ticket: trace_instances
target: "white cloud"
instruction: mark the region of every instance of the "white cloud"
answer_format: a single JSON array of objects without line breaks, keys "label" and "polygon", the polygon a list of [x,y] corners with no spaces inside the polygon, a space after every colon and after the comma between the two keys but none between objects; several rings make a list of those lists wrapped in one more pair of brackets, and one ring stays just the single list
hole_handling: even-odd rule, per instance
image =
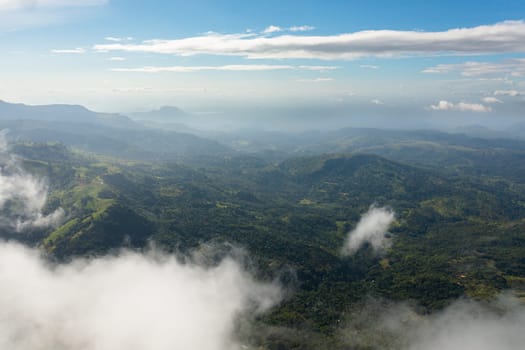
[{"label": "white cloud", "polygon": [[296,81],[301,82],[305,82],[316,83],[327,82],[334,81],[334,79],[332,78],[323,78],[319,77],[321,78],[307,79],[299,79]]},{"label": "white cloud", "polygon": [[448,73],[448,70],[444,69],[441,69],[441,68],[442,65],[435,67],[431,67],[427,68],[420,72],[425,73],[433,74],[436,73]]},{"label": "white cloud", "polygon": [[333,59],[346,60],[367,57],[398,57],[420,55],[458,55],[475,54],[479,55],[514,52],[525,52],[525,21],[506,21],[496,24],[467,28],[452,29],[440,32],[401,31],[389,30],[370,30],[338,35],[316,36],[283,35],[271,37],[249,33],[237,34],[228,34],[208,33],[204,35],[172,40],[157,39],[145,41],[140,44],[127,44],[119,43],[95,45],[96,50],[105,51],[143,52],[187,56],[200,54],[238,56],[249,58],[287,59],[298,58],[320,59],[335,60]]},{"label": "white cloud", "polygon": [[108,58],[109,61],[125,61],[126,59],[127,58],[116,56]]},{"label": "white cloud", "polygon": [[515,97],[520,95],[520,93],[518,91],[514,90],[496,90],[495,92],[494,90],[494,95],[497,96],[508,96]]},{"label": "white cloud", "polygon": [[388,229],[395,219],[395,213],[391,210],[387,208],[379,208],[372,206],[361,218],[354,230],[349,233],[342,250],[343,255],[353,255],[363,246],[368,243],[376,253],[380,253],[389,247],[389,241],[386,236]]},{"label": "white cloud", "polygon": [[488,106],[485,106],[481,104],[460,102],[460,103],[455,104],[444,100],[440,100],[437,105],[430,105],[429,109],[437,111],[451,111],[474,112],[491,112],[492,108]]},{"label": "white cloud", "polygon": [[271,25],[266,28],[265,29],[262,33],[267,34],[269,34],[283,31],[282,27]]},{"label": "white cloud", "polygon": [[367,69],[379,69],[380,67],[376,65],[360,65],[360,68]]},{"label": "white cloud", "polygon": [[28,173],[22,168],[20,160],[10,152],[6,137],[7,130],[0,131],[0,210],[3,214],[0,218],[0,225],[9,227],[19,232],[32,227],[41,227],[56,226],[62,221],[64,214],[63,208],[59,208],[48,215],[44,215],[42,211],[47,200],[48,187],[45,181]]},{"label": "white cloud", "polygon": [[133,37],[119,37],[109,36],[104,38],[106,41],[117,42],[128,41],[133,40]]},{"label": "white cloud", "polygon": [[370,102],[376,105],[382,105],[384,104],[381,100],[377,99],[372,99]]},{"label": "white cloud", "polygon": [[315,30],[315,27],[307,25],[303,25],[301,26],[293,26],[289,28],[289,31],[294,32],[302,32]]},{"label": "white cloud", "polygon": [[31,9],[37,8],[56,7],[81,7],[98,6],[106,4],[109,0],[0,0],[0,11],[13,11]]},{"label": "white cloud", "polygon": [[427,68],[421,72],[426,73],[442,74],[447,73],[459,73],[464,76],[469,77],[474,77],[496,75],[502,75],[500,74],[509,75],[515,77],[520,77],[525,76],[525,59],[512,59],[499,62],[473,62],[473,61],[457,64],[442,64],[432,67]]},{"label": "white cloud", "polygon": [[235,324],[240,314],[260,314],[276,304],[280,298],[280,289],[274,285],[256,282],[233,258],[227,258],[214,267],[206,267],[196,261],[188,260],[183,264],[175,257],[154,252],[144,255],[124,251],[118,256],[85,260],[76,260],[64,265],[51,265],[40,256],[38,252],[15,244],[0,243],[0,278],[2,285],[0,292],[0,308],[4,317],[0,317],[0,348],[14,350],[55,349],[69,350],[73,349],[94,350],[131,349],[149,350],[164,349],[238,350],[243,347],[235,338]]},{"label": "white cloud", "polygon": [[73,49],[55,49],[51,50],[52,53],[57,54],[82,54],[86,53],[86,50],[83,48],[75,48]]},{"label": "white cloud", "polygon": [[313,66],[302,65],[297,67],[297,68],[303,70],[318,71],[320,72],[329,71],[340,69],[340,67],[336,66]]},{"label": "white cloud", "polygon": [[187,73],[203,71],[263,71],[286,70],[300,70],[323,71],[336,69],[339,67],[327,66],[302,66],[280,65],[226,65],[222,66],[150,66],[135,68],[112,68],[111,71],[120,72],[136,72],[151,73],[168,72]]},{"label": "white cloud", "polygon": [[482,102],[489,104],[499,103],[503,103],[500,99],[493,97],[484,97],[482,100]]}]

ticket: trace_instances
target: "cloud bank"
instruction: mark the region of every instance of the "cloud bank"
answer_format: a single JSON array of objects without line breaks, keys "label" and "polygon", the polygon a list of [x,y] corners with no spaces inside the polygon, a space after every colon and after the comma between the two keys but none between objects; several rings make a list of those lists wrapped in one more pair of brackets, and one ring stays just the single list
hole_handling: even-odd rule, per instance
[{"label": "cloud bank", "polygon": [[2,214],[0,218],[0,224],[20,232],[29,228],[53,226],[58,225],[61,221],[64,215],[63,209],[59,208],[49,215],[44,215],[42,211],[47,200],[48,187],[45,181],[34,176],[26,172],[22,167],[18,158],[10,153],[6,137],[7,131],[0,131],[0,211]]},{"label": "cloud bank", "polygon": [[368,243],[376,253],[380,253],[389,247],[389,242],[386,236],[388,229],[395,219],[395,214],[391,209],[372,206],[361,218],[354,230],[349,233],[342,250],[343,255],[353,255],[363,246]]},{"label": "cloud bank", "polygon": [[147,40],[139,44],[125,43],[100,44],[93,46],[95,50],[107,52],[113,51],[155,53],[187,56],[203,54],[208,55],[237,56],[254,59],[308,59],[349,60],[367,57],[396,57],[426,55],[478,55],[525,52],[525,21],[506,21],[494,24],[467,28],[459,28],[438,32],[382,30],[370,30],[344,34],[323,36],[291,35],[268,36],[267,33],[277,33],[281,28],[274,26],[268,27],[263,34],[250,33],[232,34],[207,33],[203,35],[170,40],[166,39]]},{"label": "cloud bank", "polygon": [[280,300],[280,291],[275,285],[256,282],[234,259],[226,258],[214,268],[206,268],[194,262],[181,263],[175,257],[154,253],[147,255],[125,252],[120,255],[92,260],[77,260],[65,265],[49,265],[36,251],[14,244],[0,243],[0,279],[2,286],[0,293],[0,348],[14,350],[58,349],[63,350],[117,350],[122,349],[153,350],[168,349],[229,350],[242,349],[241,344],[234,337],[235,323],[240,313],[258,314],[267,310]]}]

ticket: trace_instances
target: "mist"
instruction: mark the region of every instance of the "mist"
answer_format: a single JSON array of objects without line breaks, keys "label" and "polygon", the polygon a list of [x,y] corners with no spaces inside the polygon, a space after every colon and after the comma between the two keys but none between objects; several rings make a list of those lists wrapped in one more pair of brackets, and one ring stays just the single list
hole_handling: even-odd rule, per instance
[{"label": "mist", "polygon": [[458,300],[443,310],[429,315],[422,315],[416,312],[416,308],[406,303],[397,303],[380,300],[369,300],[362,305],[356,306],[348,318],[346,327],[340,333],[341,340],[350,347],[397,350],[436,350],[440,349],[455,350],[513,350],[522,348],[525,341],[525,334],[522,329],[525,321],[525,308],[521,302],[511,295],[502,295],[492,301],[483,303],[465,300]]},{"label": "mist", "polygon": [[342,249],[342,254],[347,256],[354,254],[366,244],[369,244],[375,253],[380,254],[390,246],[390,242],[387,236],[387,232],[390,226],[395,221],[395,214],[390,208],[379,208],[372,205],[370,208],[361,218],[354,229],[349,233]]},{"label": "mist", "polygon": [[409,349],[414,350],[420,349],[429,350],[447,349],[454,350],[487,350],[491,349],[508,350],[522,348],[525,343],[525,334],[522,329],[525,322],[525,308],[518,301],[503,297],[502,299],[490,305],[484,305],[473,302],[457,302],[444,311],[429,319],[418,330],[418,334],[413,337]]},{"label": "mist", "polygon": [[46,204],[48,192],[48,186],[45,180],[34,176],[23,169],[21,160],[15,155],[11,153],[6,137],[7,131],[4,130],[0,132],[0,209],[2,213],[0,224],[11,228],[18,232],[35,227],[42,227],[55,226],[59,224],[63,218],[64,212],[62,208],[58,208],[53,212],[47,215],[43,213],[44,204]]},{"label": "mist", "polygon": [[17,244],[1,243],[0,248],[0,336],[0,348],[15,350],[56,349],[94,350],[137,349],[143,350],[166,349],[189,349],[210,350],[239,349],[242,345],[234,337],[236,321],[241,314],[255,315],[264,312],[279,302],[281,294],[279,287],[273,284],[257,282],[235,259],[228,257],[214,267],[206,267],[192,259],[183,260],[154,251],[144,254],[123,251],[118,255],[88,260],[75,260],[67,264],[57,265],[47,262],[38,250],[27,248]]}]

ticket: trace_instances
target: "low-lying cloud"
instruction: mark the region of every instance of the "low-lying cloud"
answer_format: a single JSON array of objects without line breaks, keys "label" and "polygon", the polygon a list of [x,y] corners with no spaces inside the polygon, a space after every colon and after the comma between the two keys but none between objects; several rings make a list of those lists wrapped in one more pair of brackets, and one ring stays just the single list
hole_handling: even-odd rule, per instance
[{"label": "low-lying cloud", "polygon": [[447,349],[452,350],[513,350],[521,348],[525,342],[525,334],[522,329],[525,322],[525,310],[522,304],[517,303],[509,309],[492,310],[490,306],[485,306],[471,302],[458,302],[425,322],[421,325],[411,342],[409,349],[414,350],[420,349],[429,350]]},{"label": "low-lying cloud", "polygon": [[47,215],[42,212],[47,200],[48,186],[45,180],[37,177],[27,172],[22,168],[21,161],[14,155],[10,153],[8,144],[6,138],[7,131],[0,131],[0,210],[2,213],[0,220],[0,224],[11,228],[19,232],[29,228],[40,227],[54,226],[61,222],[64,215],[63,209],[59,208]]},{"label": "low-lying cloud", "polygon": [[420,315],[411,307],[406,304],[395,304],[382,301],[369,301],[351,313],[346,327],[341,333],[341,337],[348,346],[358,348],[363,347],[381,350],[439,350],[443,349],[452,350],[513,350],[522,348],[525,341],[525,334],[522,329],[525,321],[525,308],[523,304],[510,296],[503,296],[490,303],[481,303],[462,300],[454,303],[442,311],[426,316]]},{"label": "low-lying cloud", "polygon": [[149,350],[173,349],[218,350],[241,349],[242,345],[235,337],[236,320],[243,313],[257,314],[265,311],[280,301],[280,290],[276,285],[257,282],[232,258],[226,258],[214,267],[205,267],[193,261],[180,262],[176,257],[153,252],[145,255],[131,252],[124,252],[119,255],[91,260],[76,260],[66,265],[53,265],[45,261],[38,251],[9,243],[0,243],[0,311],[0,348],[14,350],[58,349],[63,350],[113,350],[126,349]]},{"label": "low-lying cloud", "polygon": [[376,253],[380,253],[389,247],[390,242],[386,235],[389,228],[395,219],[395,214],[390,208],[380,208],[372,206],[361,218],[354,230],[349,233],[342,250],[343,255],[353,255],[363,246],[368,243]]}]

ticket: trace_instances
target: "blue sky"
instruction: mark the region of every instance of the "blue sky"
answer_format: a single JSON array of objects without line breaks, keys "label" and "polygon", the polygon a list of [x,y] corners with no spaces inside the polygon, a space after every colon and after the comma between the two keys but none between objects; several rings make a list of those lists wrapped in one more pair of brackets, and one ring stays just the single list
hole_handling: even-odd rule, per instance
[{"label": "blue sky", "polygon": [[503,115],[518,118],[524,110],[525,74],[525,2],[515,0],[479,1],[202,1],[38,0],[0,0],[0,24],[1,64],[0,99],[34,104],[57,103],[79,103],[100,111],[135,111],[173,104],[194,112],[213,112],[231,110],[302,110],[308,107],[328,113],[371,115],[400,113],[414,115],[471,117]]}]

